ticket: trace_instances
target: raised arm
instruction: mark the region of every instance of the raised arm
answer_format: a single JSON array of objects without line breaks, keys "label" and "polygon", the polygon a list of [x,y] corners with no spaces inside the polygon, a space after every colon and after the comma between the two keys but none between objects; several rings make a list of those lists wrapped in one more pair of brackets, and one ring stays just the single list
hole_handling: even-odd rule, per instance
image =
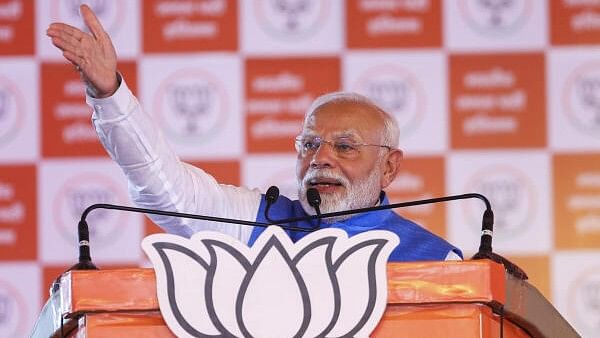
[{"label": "raised arm", "polygon": [[[87,102],[94,110],[92,119],[100,140],[111,157],[122,169],[128,179],[130,194],[135,203],[143,207],[242,219],[254,221],[257,213],[261,197],[258,191],[218,184],[213,177],[198,168],[182,163],[169,147],[151,118],[143,112],[139,103],[128,88],[126,83],[117,72],[117,57],[111,40],[92,10],[84,4],[80,9],[85,23],[90,32],[84,32],[77,28],[63,23],[52,23],[46,32],[53,42],[63,53],[64,57],[78,69],[87,86]],[[188,236],[200,230],[207,229],[224,232],[243,240],[248,240],[252,228],[156,216],[151,216],[155,222],[169,232]]]}]

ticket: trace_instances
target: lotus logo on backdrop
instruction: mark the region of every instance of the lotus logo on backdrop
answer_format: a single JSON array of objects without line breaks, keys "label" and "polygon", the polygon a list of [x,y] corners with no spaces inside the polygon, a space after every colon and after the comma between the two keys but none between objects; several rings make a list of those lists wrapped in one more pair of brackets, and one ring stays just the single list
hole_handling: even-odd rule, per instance
[{"label": "lotus logo on backdrop", "polygon": [[66,3],[67,8],[70,8],[71,16],[75,17],[79,17],[80,15],[79,9],[82,4],[86,4],[92,8],[97,16],[100,17],[106,15],[107,9],[107,0],[67,0]]},{"label": "lotus logo on backdrop", "polygon": [[575,280],[569,289],[569,305],[575,316],[577,321],[591,332],[598,332],[600,329],[600,269],[596,268],[589,268],[583,271]]},{"label": "lotus logo on backdrop", "polygon": [[461,0],[458,4],[460,11],[473,28],[480,32],[496,34],[501,33],[510,33],[516,31],[530,16],[532,4],[530,0]]},{"label": "lotus logo on backdrop", "polygon": [[174,84],[169,90],[168,94],[171,106],[176,115],[184,121],[185,125],[184,129],[187,134],[195,134],[199,132],[199,124],[210,109],[214,94],[214,89],[208,84],[190,83],[192,84]]},{"label": "lotus logo on backdrop", "polygon": [[[115,203],[114,198],[114,192],[96,187],[89,188],[81,187],[78,189],[69,190],[67,197],[67,204],[74,218],[80,217],[83,211],[92,204],[99,203]],[[93,224],[100,224],[107,219],[111,210],[97,209],[92,212],[87,218],[88,221]],[[94,235],[97,231],[97,227],[92,227],[89,234]]]},{"label": "lotus logo on backdrop", "polygon": [[0,337],[11,337],[20,336],[23,334],[25,314],[25,302],[22,298],[20,292],[11,285],[4,281],[0,281]]},{"label": "lotus logo on backdrop", "polygon": [[[127,200],[126,194],[111,177],[93,173],[82,173],[67,180],[60,188],[53,202],[53,216],[60,233],[65,241],[72,243],[76,236],[76,226],[84,210],[91,205],[97,203],[105,203],[112,204]],[[118,235],[118,231],[125,225],[128,214],[114,210],[95,209],[86,218],[92,240],[102,246],[113,242]]]},{"label": "lotus logo on backdrop", "polygon": [[398,79],[393,80],[383,81],[373,81],[367,85],[367,90],[370,96],[384,107],[388,111],[400,111],[404,110],[406,105],[408,88],[407,83]]},{"label": "lotus logo on backdrop", "polygon": [[[505,167],[495,166],[481,169],[472,178],[468,184],[467,191],[475,191],[480,193],[489,198],[495,217],[494,222],[495,234],[498,234],[498,239],[505,239],[514,237],[516,233],[521,232],[531,225],[532,217],[535,211],[536,203],[535,205],[533,188],[528,178],[519,170],[513,167]],[[468,207],[470,219],[477,225],[477,219],[480,219],[482,210],[481,206],[477,201],[472,203],[467,203],[464,205]]]},{"label": "lotus logo on backdrop", "polygon": [[50,7],[52,12],[51,16],[59,21],[63,21],[72,24],[85,31],[89,31],[81,18],[79,9],[81,4],[87,4],[92,9],[103,24],[104,28],[109,34],[114,35],[118,30],[120,25],[125,21],[123,16],[126,14],[125,5],[126,1],[102,0],[53,0]]},{"label": "lotus logo on backdrop", "polygon": [[0,295],[0,326],[2,326],[6,324],[9,320],[10,314],[11,312],[10,307],[10,303],[11,299],[10,299],[4,295]]},{"label": "lotus logo on backdrop", "polygon": [[9,117],[9,100],[8,93],[0,88],[0,139],[2,138],[3,134],[5,134],[8,129],[9,131],[9,121],[8,123]]},{"label": "lotus logo on backdrop", "polygon": [[0,78],[0,146],[10,144],[9,140],[15,136],[23,126],[24,119],[26,114],[21,93],[16,85],[9,80]]},{"label": "lotus logo on backdrop", "polygon": [[[80,186],[74,187],[67,190],[64,196],[65,213],[69,215],[67,222],[63,225],[66,227],[65,232],[69,239],[76,235],[75,226],[84,210],[89,206],[96,203],[107,203],[111,204],[116,202],[114,192],[104,188],[96,186]],[[98,244],[110,240],[111,234],[113,234],[119,225],[115,224],[113,219],[118,211],[114,211],[101,209],[97,209],[90,213],[87,219],[90,236],[95,239]]]},{"label": "lotus logo on backdrop", "polygon": [[563,100],[565,107],[564,111],[566,112],[569,119],[577,129],[594,136],[600,136],[600,68],[598,64],[584,64],[573,71],[567,80],[563,96]]},{"label": "lotus logo on backdrop", "polygon": [[7,294],[1,293],[0,296],[0,334],[5,337],[8,337],[9,332],[15,334],[17,313],[15,313],[16,308],[15,304],[15,300]]},{"label": "lotus logo on backdrop", "polygon": [[590,116],[589,121],[595,125],[600,126],[600,78],[583,78],[578,81],[576,88],[580,96],[583,107],[588,111]]},{"label": "lotus logo on backdrop", "polygon": [[394,65],[386,65],[384,66],[378,66],[367,69],[359,78],[354,86],[354,90],[367,96],[373,100],[386,111],[396,117],[399,125],[401,137],[405,137],[416,130],[423,116],[425,96],[420,83],[414,75],[406,69],[398,67]]},{"label": "lotus logo on backdrop", "polygon": [[[583,297],[582,297],[584,305],[589,309],[600,315],[600,281],[587,281],[589,282],[583,285],[581,290]],[[596,325],[600,326],[600,320]]]},{"label": "lotus logo on backdrop", "polygon": [[306,14],[310,9],[311,1],[309,0],[271,0],[271,3],[274,10],[279,13],[283,19],[282,22],[283,23],[282,27],[288,31],[292,32],[299,29],[300,23],[300,17]]},{"label": "lotus logo on backdrop", "polygon": [[231,336],[240,337],[366,337],[373,331],[385,310],[387,293],[386,263],[391,252],[400,242],[395,234],[385,231],[370,231],[348,238],[345,232],[339,229],[325,229],[309,234],[294,244],[280,227],[273,226],[266,229],[251,248],[235,239],[224,234],[212,232],[198,232],[191,239],[165,234],[151,235],[144,239],[142,246],[154,266],[157,278],[157,293],[161,312],[169,328],[179,337]]},{"label": "lotus logo on backdrop", "polygon": [[0,91],[0,124],[7,114],[8,110],[8,96],[6,92],[4,91]]},{"label": "lotus logo on backdrop", "polygon": [[208,138],[220,131],[226,122],[227,117],[226,96],[222,84],[210,74],[195,70],[186,70],[173,73],[162,82],[156,93],[154,106],[155,114],[159,120],[162,127],[169,136],[179,141],[188,142]]},{"label": "lotus logo on backdrop", "polygon": [[254,3],[255,9],[259,23],[270,33],[278,37],[294,37],[305,38],[317,31],[323,25],[324,17],[330,5],[329,1],[317,0],[259,0]]}]

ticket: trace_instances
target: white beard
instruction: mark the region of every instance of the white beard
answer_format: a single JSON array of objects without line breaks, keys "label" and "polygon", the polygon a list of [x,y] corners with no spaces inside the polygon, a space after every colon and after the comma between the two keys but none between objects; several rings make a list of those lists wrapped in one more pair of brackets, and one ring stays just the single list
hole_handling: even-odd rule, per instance
[{"label": "white beard", "polygon": [[[299,200],[303,208],[308,214],[312,215],[316,214],[315,209],[307,202],[306,191],[309,186],[309,181],[318,178],[334,179],[341,183],[346,189],[342,191],[320,194],[321,199],[320,210],[323,213],[328,213],[353,209],[369,207],[375,205],[378,199],[381,190],[380,185],[380,174],[376,165],[369,175],[365,180],[361,180],[352,185],[346,177],[329,169],[313,169],[309,168],[305,174],[304,178],[298,178],[299,194],[298,192]],[[347,219],[355,215],[346,215],[323,219],[324,222],[331,223]]]}]

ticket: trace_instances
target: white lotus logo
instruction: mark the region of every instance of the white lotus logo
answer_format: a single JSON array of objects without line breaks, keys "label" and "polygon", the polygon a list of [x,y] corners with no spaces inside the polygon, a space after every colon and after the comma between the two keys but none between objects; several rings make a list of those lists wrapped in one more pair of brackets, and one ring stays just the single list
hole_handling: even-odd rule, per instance
[{"label": "white lotus logo", "polygon": [[294,244],[280,227],[268,227],[251,248],[227,235],[213,232],[198,232],[190,239],[168,234],[155,234],[144,239],[142,246],[152,262],[156,272],[158,300],[163,317],[173,333],[180,337],[366,337],[374,330],[385,309],[387,294],[386,263],[390,254],[399,242],[397,235],[387,231],[370,231],[348,238],[344,231],[337,229],[324,229],[310,234]]}]

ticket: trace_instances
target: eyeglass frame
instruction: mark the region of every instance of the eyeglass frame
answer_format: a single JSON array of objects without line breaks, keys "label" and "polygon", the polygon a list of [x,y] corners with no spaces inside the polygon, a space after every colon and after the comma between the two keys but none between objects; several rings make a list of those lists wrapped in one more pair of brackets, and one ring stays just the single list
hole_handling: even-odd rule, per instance
[{"label": "eyeglass frame", "polygon": [[[315,153],[319,150],[323,143],[329,144],[332,148],[335,153],[340,157],[349,158],[354,157],[345,155],[343,151],[338,150],[335,143],[337,141],[335,140],[328,141],[319,136],[315,136],[305,135],[299,134],[294,140],[295,149],[302,157],[306,157],[309,151]],[[386,145],[376,144],[360,143],[353,141],[351,137],[345,136],[341,136],[336,138],[337,140],[347,138],[350,142],[352,147],[356,148],[357,156],[360,152],[359,148],[365,146],[372,146],[386,148],[390,151],[396,149]],[[305,150],[304,147],[301,143],[305,137],[312,137],[313,140],[317,141],[318,145],[312,150]]]}]

